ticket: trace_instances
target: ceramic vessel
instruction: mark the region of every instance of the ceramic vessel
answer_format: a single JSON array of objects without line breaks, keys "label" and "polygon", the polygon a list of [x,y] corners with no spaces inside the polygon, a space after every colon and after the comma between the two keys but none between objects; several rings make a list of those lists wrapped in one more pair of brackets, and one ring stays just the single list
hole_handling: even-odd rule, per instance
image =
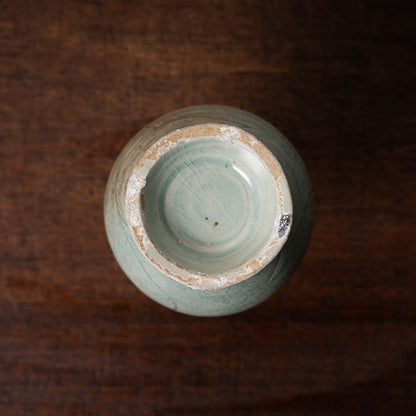
[{"label": "ceramic vessel", "polygon": [[292,274],[305,253],[311,234],[313,211],[311,185],[304,165],[299,155],[291,144],[276,128],[257,116],[236,108],[211,105],[184,108],[161,117],[136,134],[124,148],[115,163],[108,181],[104,207],[105,225],[109,241],[117,261],[126,274],[141,291],[158,303],[182,313],[200,316],[222,316],[245,310],[258,304],[273,294]]}]

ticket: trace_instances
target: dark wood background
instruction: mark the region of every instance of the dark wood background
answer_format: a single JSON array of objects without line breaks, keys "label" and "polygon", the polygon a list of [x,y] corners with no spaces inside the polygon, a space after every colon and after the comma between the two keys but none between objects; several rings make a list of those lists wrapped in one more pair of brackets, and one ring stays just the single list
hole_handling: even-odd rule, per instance
[{"label": "dark wood background", "polygon": [[[411,54],[415,17],[413,1],[190,1],[151,0],[142,2],[116,1],[1,1],[0,6],[0,180],[0,415],[15,415],[375,415],[416,414],[415,155],[415,56]],[[289,283],[268,301],[249,311],[231,317],[204,319],[177,314],[154,303],[139,292],[120,270],[107,243],[102,216],[103,194],[112,163],[127,141],[151,120],[176,108],[203,103],[227,104],[251,111],[276,125],[296,145],[309,170],[316,198],[316,218],[313,238],[307,256]]]}]

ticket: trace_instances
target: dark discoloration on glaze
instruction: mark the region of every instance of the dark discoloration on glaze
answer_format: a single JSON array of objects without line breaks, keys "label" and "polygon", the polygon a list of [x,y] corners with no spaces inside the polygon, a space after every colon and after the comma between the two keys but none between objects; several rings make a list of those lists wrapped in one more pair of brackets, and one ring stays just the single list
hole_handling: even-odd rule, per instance
[{"label": "dark discoloration on glaze", "polygon": [[283,215],[280,220],[279,227],[278,236],[281,237],[285,234],[287,229],[289,228],[292,218],[292,216],[288,214],[289,215]]}]

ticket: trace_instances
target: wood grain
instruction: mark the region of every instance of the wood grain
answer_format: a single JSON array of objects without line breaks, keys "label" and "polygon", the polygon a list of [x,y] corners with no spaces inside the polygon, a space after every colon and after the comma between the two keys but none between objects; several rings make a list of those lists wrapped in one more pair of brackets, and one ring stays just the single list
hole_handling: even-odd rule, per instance
[{"label": "wood grain", "polygon": [[[17,1],[0,3],[0,180],[0,415],[275,415],[362,415],[416,414],[415,195],[415,58],[410,46],[415,43],[413,2],[407,1],[271,1],[179,1],[157,0],[139,2],[117,1]],[[155,304],[135,289],[116,264],[105,237],[102,210],[104,187],[113,162],[128,139],[153,119],[176,108],[203,103],[227,104],[251,111],[276,125],[296,145],[310,172],[316,199],[316,220],[313,238],[307,256],[290,282],[267,302],[245,313],[225,318],[200,319],[174,313]]]}]

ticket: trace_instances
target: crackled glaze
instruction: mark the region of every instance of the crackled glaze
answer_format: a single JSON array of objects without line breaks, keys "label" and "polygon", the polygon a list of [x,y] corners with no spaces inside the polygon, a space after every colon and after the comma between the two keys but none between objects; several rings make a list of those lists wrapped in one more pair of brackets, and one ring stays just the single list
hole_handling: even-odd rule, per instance
[{"label": "crackled glaze", "polygon": [[108,237],[115,256],[125,272],[142,291],[159,303],[183,313],[205,316],[224,315],[244,310],[264,300],[278,289],[290,275],[302,257],[310,237],[312,218],[312,195],[308,176],[299,155],[285,138],[272,126],[256,116],[235,108],[220,106],[196,106],[174,112],[160,118],[138,133],[127,145],[115,163],[107,186],[105,204],[105,218]]},{"label": "crackled glaze", "polygon": [[142,253],[160,271],[177,281],[195,289],[206,290],[219,289],[243,281],[261,270],[273,259],[285,242],[289,231],[290,223],[283,234],[280,225],[281,216],[292,217],[292,206],[288,184],[279,163],[268,149],[251,135],[236,127],[216,124],[204,124],[179,129],[160,139],[144,153],[128,182],[126,196],[126,217],[132,233]]}]

